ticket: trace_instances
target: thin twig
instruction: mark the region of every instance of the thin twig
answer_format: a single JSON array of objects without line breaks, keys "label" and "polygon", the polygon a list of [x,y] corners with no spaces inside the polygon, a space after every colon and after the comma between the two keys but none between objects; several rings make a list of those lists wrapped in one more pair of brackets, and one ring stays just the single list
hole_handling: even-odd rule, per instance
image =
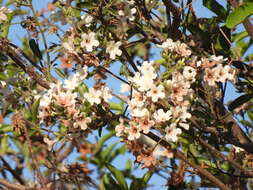
[{"label": "thin twig", "polygon": [[[36,170],[38,174],[38,178],[41,185],[45,190],[47,189],[45,180],[40,170],[39,165],[36,158],[35,157],[34,152],[33,154],[32,147],[33,147],[32,144],[28,131],[27,127],[25,125],[24,129],[24,133],[27,141],[28,147],[29,152],[33,162],[35,166]],[[28,124],[29,126],[29,123],[25,123]]]},{"label": "thin twig", "polygon": [[15,170],[13,170],[7,161],[1,156],[0,158],[2,161],[7,170],[11,173],[14,178],[17,179],[17,180],[20,184],[25,185],[25,183],[21,176],[17,174]]}]

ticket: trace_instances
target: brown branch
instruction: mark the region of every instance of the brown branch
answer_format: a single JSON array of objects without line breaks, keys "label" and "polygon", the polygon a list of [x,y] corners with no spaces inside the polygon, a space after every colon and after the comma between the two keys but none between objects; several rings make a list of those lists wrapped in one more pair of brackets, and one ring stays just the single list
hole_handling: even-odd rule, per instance
[{"label": "brown branch", "polygon": [[[183,161],[189,165],[193,168],[197,170],[199,174],[206,178],[215,185],[222,190],[230,190],[228,187],[217,178],[209,172],[200,166],[188,160],[186,156],[180,151],[179,150],[175,150],[175,156]],[[171,149],[171,145],[167,142],[163,140],[158,136],[150,132],[149,133],[145,135],[147,136],[161,145],[166,148]]]},{"label": "brown branch", "polygon": [[253,41],[253,26],[249,19],[247,17],[243,22],[243,24],[246,30],[250,36]]},{"label": "brown branch", "polygon": [[64,147],[65,146],[61,146],[56,152],[56,155],[57,157],[55,161],[55,163],[51,164],[51,162],[49,168],[46,173],[46,183],[49,183],[51,180],[51,175],[54,171],[54,169],[58,170],[56,169],[58,168],[54,168],[58,165],[57,164],[62,162],[69,154],[73,152],[74,147],[74,143],[72,141],[69,146],[66,148],[65,149],[61,154],[61,152]]},{"label": "brown branch", "polygon": [[22,60],[23,55],[12,45],[5,39],[1,38],[0,41],[0,51],[4,53],[10,57],[19,67],[33,79],[41,86],[47,89],[49,89],[50,88],[48,82],[44,80],[42,76],[37,73],[34,69],[34,67],[28,64],[27,64],[25,60]]},{"label": "brown branch", "polygon": [[239,164],[233,160],[229,158],[224,155],[219,151],[202,139],[200,138],[198,138],[198,140],[200,143],[211,151],[214,152],[214,153],[225,161],[228,161],[231,165],[240,170],[246,175],[249,177],[253,177],[253,173],[252,172],[247,170],[244,168]]},{"label": "brown branch", "polygon": [[25,183],[21,176],[16,173],[16,171],[12,169],[8,162],[1,156],[0,158],[6,168],[12,175],[20,184],[25,185]]},{"label": "brown branch", "polygon": [[[181,12],[179,8],[173,3],[172,4],[171,0],[162,0],[164,5],[165,5],[167,17],[169,16],[167,15],[171,12],[173,16],[173,21],[171,25],[168,29],[168,33],[169,37],[170,37],[175,40],[177,39],[180,33],[179,33],[180,31],[178,29],[180,25],[181,20],[180,15],[181,17]],[[166,18],[168,19],[170,18]]]},{"label": "brown branch", "polygon": [[4,179],[0,179],[0,184],[11,190],[39,190],[36,188],[27,187],[25,186],[11,183]]},{"label": "brown branch", "polygon": [[[46,190],[47,189],[46,184],[46,182],[40,170],[39,165],[32,150],[32,144],[28,131],[27,126],[24,126],[24,132],[28,145],[28,149],[33,162],[35,166],[36,170],[38,174],[38,178],[40,183],[43,188],[44,189]],[[29,125],[31,124],[26,122],[26,125],[31,126]]]}]

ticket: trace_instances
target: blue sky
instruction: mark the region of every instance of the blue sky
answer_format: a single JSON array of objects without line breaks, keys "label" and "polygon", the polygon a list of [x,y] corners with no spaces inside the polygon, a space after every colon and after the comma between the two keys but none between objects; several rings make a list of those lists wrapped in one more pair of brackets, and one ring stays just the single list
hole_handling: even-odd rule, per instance
[{"label": "blue sky", "polygon": [[[15,25],[17,26],[11,28],[10,33],[10,39],[16,44],[20,46],[21,46],[21,41],[22,37],[26,34],[25,30],[19,25]],[[194,3],[194,7],[196,10],[197,15],[200,17],[209,17],[215,15],[212,13],[206,8],[202,5],[202,0],[195,0]],[[152,189],[167,189],[164,185],[166,184],[166,180],[156,176],[157,177],[152,177],[150,183],[155,185],[156,186],[149,188]],[[132,160],[132,164],[134,160],[133,156],[129,155],[125,155],[123,156],[119,156],[117,160],[113,163],[116,167],[123,168],[124,168],[125,164],[128,159]],[[47,4],[48,3],[53,1],[51,0],[33,0],[33,4],[37,9],[46,8]],[[108,83],[113,90],[118,91],[120,86],[118,81],[117,81],[113,78],[110,77],[107,79]],[[227,93],[226,100],[228,100],[232,97],[238,96],[239,95],[234,92],[234,90],[231,85],[229,85],[229,89]],[[141,176],[148,170],[144,170],[138,169],[135,173],[136,176]],[[115,62],[113,67],[113,71],[119,70],[119,66],[118,68],[119,63]],[[90,141],[94,141],[97,133],[98,132],[94,132],[95,135],[91,135],[90,140]],[[47,38],[51,41],[55,41],[55,37],[47,35]],[[225,5],[226,1],[224,0],[218,0],[221,4]],[[112,142],[119,139],[114,138],[109,142]],[[72,162],[71,157],[68,161],[68,162]],[[41,47],[43,47],[41,43]]]}]

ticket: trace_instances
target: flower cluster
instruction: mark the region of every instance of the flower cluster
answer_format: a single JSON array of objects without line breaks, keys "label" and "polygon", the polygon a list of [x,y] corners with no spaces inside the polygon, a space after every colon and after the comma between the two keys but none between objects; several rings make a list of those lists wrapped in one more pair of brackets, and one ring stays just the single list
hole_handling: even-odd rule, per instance
[{"label": "flower cluster", "polygon": [[103,86],[99,89],[91,88],[81,96],[78,93],[76,89],[83,81],[87,75],[87,67],[83,67],[81,70],[62,82],[54,83],[50,85],[50,89],[43,93],[40,98],[39,117],[41,123],[51,124],[52,117],[55,113],[53,112],[63,112],[62,116],[62,120],[70,119],[74,121],[72,126],[75,128],[80,128],[81,130],[85,130],[88,128],[88,124],[93,120],[84,112],[80,111],[84,103],[88,101],[91,106],[96,103],[99,104],[102,100],[107,101],[111,98],[111,94],[109,88]]},{"label": "flower cluster", "polygon": [[226,60],[223,59],[223,57],[217,57],[213,56],[209,59],[211,60],[206,59],[202,59],[201,64],[202,62],[201,67],[204,68],[205,72],[204,79],[210,86],[215,86],[216,84],[216,82],[224,82],[227,80],[234,82],[235,82],[235,77],[236,71],[229,65],[222,66],[222,62]]},{"label": "flower cluster", "polygon": [[164,50],[166,50],[171,52],[175,52],[183,57],[187,57],[191,55],[192,53],[191,51],[185,43],[181,43],[180,41],[173,42],[173,40],[172,39],[168,39],[160,45],[157,45],[157,47],[162,48]]},{"label": "flower cluster", "polygon": [[[183,70],[184,76],[182,73],[178,72],[173,73],[172,79],[164,81],[159,80],[159,75],[155,72],[154,63],[145,61],[138,69],[141,71],[134,74],[134,76],[129,78],[129,80],[133,85],[133,91],[131,99],[128,100],[129,112],[131,113],[132,119],[128,121],[122,118],[120,120],[120,124],[115,127],[118,137],[127,134],[129,140],[133,140],[137,139],[141,136],[141,132],[147,134],[151,128],[155,128],[162,125],[165,138],[170,141],[176,142],[178,138],[178,135],[182,133],[182,130],[176,126],[182,127],[187,130],[189,126],[186,121],[192,116],[188,111],[189,105],[188,100],[191,94],[191,83],[195,81],[195,77],[196,73],[195,69],[189,66]],[[169,103],[170,101],[171,103],[169,107],[162,106]]]},{"label": "flower cluster", "polygon": [[[193,93],[192,84],[196,81],[197,73],[199,77],[203,76],[201,73],[204,72],[204,80],[211,86],[215,85],[215,82],[225,82],[225,80],[229,80],[234,81],[235,71],[230,65],[223,66],[222,63],[224,61],[223,57],[219,57],[211,56],[212,64],[208,65],[206,60],[203,60],[196,66],[192,64],[186,65],[182,68],[175,70],[168,79],[162,79],[157,72],[155,68],[154,62],[150,62],[144,61],[141,66],[138,66],[139,72],[136,72],[133,77],[129,77],[128,79],[131,83],[132,89],[132,96],[128,99],[129,111],[131,115],[131,119],[121,118],[119,123],[116,127],[117,136],[127,136],[127,139],[131,141],[140,138],[141,133],[147,134],[152,128],[160,129],[159,130],[163,136],[169,141],[176,142],[178,139],[178,135],[182,134],[182,129],[187,130],[189,129],[189,123],[187,120],[191,118],[190,107],[190,103],[193,99]],[[157,45],[165,51],[174,52],[183,57],[189,56],[192,54],[187,45],[178,41],[174,43],[171,39],[167,39],[162,45]],[[121,92],[130,92],[130,87],[126,87],[125,83],[122,87]]]},{"label": "flower cluster", "polygon": [[134,4],[134,1],[130,0],[132,1],[123,1],[124,5],[122,9],[118,11],[118,14],[123,21],[125,20],[134,21],[136,13],[137,13],[137,10],[134,6],[133,8]]}]

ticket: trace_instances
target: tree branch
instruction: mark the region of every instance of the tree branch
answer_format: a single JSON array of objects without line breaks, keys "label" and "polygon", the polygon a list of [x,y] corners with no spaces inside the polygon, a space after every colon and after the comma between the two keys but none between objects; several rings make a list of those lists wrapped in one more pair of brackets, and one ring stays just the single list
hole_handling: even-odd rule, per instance
[{"label": "tree branch", "polygon": [[35,188],[33,188],[28,187],[21,185],[19,185],[11,183],[4,179],[0,179],[0,184],[6,187],[11,190],[39,190]]},{"label": "tree branch", "polygon": [[231,165],[240,170],[246,175],[249,177],[253,177],[253,173],[252,172],[247,170],[244,168],[239,164],[233,160],[227,157],[217,150],[212,146],[202,139],[200,138],[198,138],[198,140],[200,143],[211,151],[215,153],[217,156],[221,157],[224,161],[228,161]]},{"label": "tree branch", "polygon": [[50,88],[48,82],[42,79],[44,78],[36,72],[32,66],[28,64],[23,60],[22,59],[23,55],[12,45],[5,39],[1,38],[0,41],[0,51],[4,53],[10,57],[19,67],[33,79],[41,86],[47,89],[49,89]]},{"label": "tree branch", "polygon": [[[201,175],[206,178],[215,185],[222,190],[230,190],[227,186],[209,172],[200,166],[188,160],[186,156],[180,151],[179,150],[175,150],[174,155],[175,153],[175,156],[183,161],[189,165],[193,168],[197,170],[200,174]],[[161,145],[166,148],[167,148],[171,149],[171,145],[167,142],[163,140],[158,136],[153,133],[149,132],[149,133],[145,135],[147,136]]]},{"label": "tree branch", "polygon": [[25,183],[21,176],[16,173],[16,171],[12,169],[8,162],[1,156],[0,158],[6,168],[12,175],[20,184],[25,185]]}]

